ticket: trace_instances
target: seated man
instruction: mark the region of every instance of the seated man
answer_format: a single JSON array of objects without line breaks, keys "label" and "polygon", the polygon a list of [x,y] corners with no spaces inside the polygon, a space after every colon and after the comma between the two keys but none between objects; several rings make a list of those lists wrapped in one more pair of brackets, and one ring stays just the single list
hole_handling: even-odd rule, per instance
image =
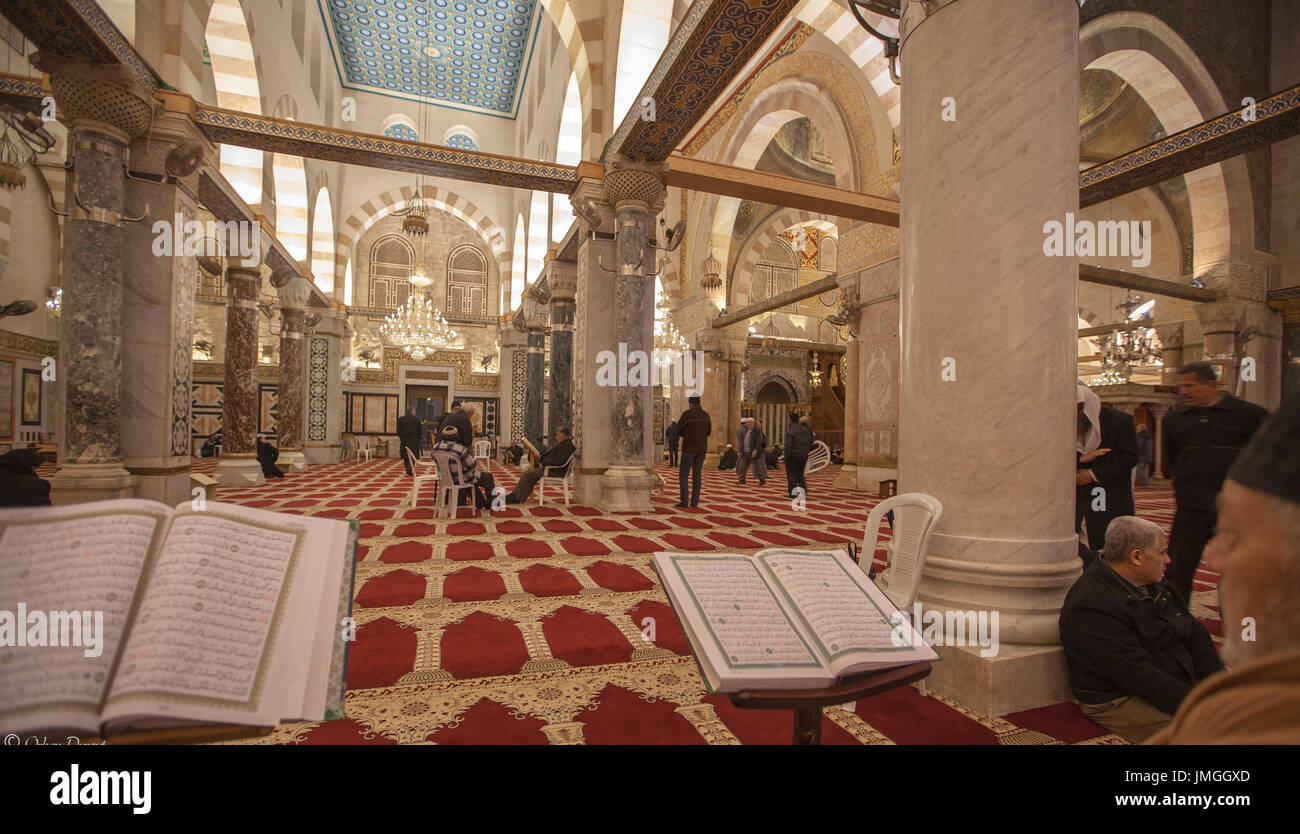
[{"label": "seated man", "polygon": [[561,427],[556,430],[557,445],[542,455],[537,466],[522,474],[516,488],[506,499],[507,504],[524,503],[531,494],[537,482],[542,478],[544,473],[549,477],[565,477],[576,447],[570,439],[570,430],[566,427]]},{"label": "seated man", "polygon": [[452,466],[452,474],[458,485],[473,483],[475,487],[472,491],[475,501],[475,506],[479,509],[490,509],[492,502],[492,495],[495,485],[493,476],[487,472],[480,471],[477,466],[477,461],[470,448],[460,443],[460,428],[454,424],[448,424],[441,429],[439,441],[432,446],[431,452],[446,452],[460,460],[459,468]]},{"label": "seated man", "polygon": [[513,465],[518,465],[524,453],[523,447],[517,442],[508,448],[509,459],[509,463]]},{"label": "seated man", "polygon": [[768,469],[773,469],[778,468],[781,456],[783,453],[780,443],[768,448],[766,455],[766,460]]},{"label": "seated man", "polygon": [[256,455],[265,477],[270,478],[283,478],[284,474],[276,465],[279,455],[278,448],[268,443],[259,435],[256,441]]},{"label": "seated man", "polygon": [[719,470],[729,470],[737,468],[739,457],[737,452],[732,444],[727,444],[726,449],[720,459],[718,467]]},{"label": "seated man", "polygon": [[50,482],[37,476],[37,469],[42,463],[41,457],[34,449],[14,449],[0,456],[0,507],[51,506],[50,494],[51,488]]},{"label": "seated man", "polygon": [[1207,630],[1189,612],[1186,602],[1163,575],[1169,561],[1166,538],[1157,524],[1132,516],[1119,516],[1108,525],[1102,555],[1089,566],[1068,593],[1060,615],[1060,633],[1073,690],[1084,715],[1113,732],[1135,742],[1142,742],[1169,724],[1180,703],[1197,683],[1224,668]]}]

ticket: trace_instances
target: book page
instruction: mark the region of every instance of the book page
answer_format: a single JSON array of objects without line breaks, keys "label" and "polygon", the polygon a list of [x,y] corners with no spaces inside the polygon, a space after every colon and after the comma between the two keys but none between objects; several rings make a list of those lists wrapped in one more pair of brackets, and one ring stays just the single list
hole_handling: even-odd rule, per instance
[{"label": "book page", "polygon": [[[351,570],[345,570],[356,549],[347,545],[355,541],[351,526],[345,520],[308,519],[310,527],[319,527],[320,534],[329,536],[323,548],[308,547],[314,555],[311,573],[316,575],[313,619],[303,624],[309,639],[308,666],[299,676],[303,681],[305,700],[299,705],[285,705],[284,720],[320,721],[324,719],[331,685],[330,676],[335,647],[342,643],[342,617],[339,613],[341,595],[346,594],[349,603],[352,593]],[[346,578],[346,588],[342,587]]]},{"label": "book page", "polygon": [[0,732],[20,732],[51,728],[75,728],[92,733],[98,730],[100,711],[122,636],[132,612],[140,576],[147,562],[156,555],[172,511],[154,502],[130,499],[64,507],[0,510],[0,618],[13,617],[11,634],[0,624]]},{"label": "book page", "polygon": [[193,720],[273,725],[279,723],[289,663],[274,663],[277,654],[298,649],[302,642],[301,630],[289,626],[287,600],[308,533],[302,519],[209,501],[205,510],[177,513],[153,571],[146,581],[138,618],[129,637],[104,712],[105,722],[130,715],[157,715]]},{"label": "book page", "polygon": [[830,668],[837,673],[848,666],[865,660],[885,665],[908,663],[918,659],[935,659],[936,655],[927,646],[895,645],[893,637],[897,623],[890,618],[898,611],[861,570],[839,552],[780,550],[767,550],[755,556],[769,570],[775,585],[788,602],[796,618],[809,634],[818,651],[828,659]]},{"label": "book page", "polygon": [[752,558],[740,555],[659,554],[654,557],[672,593],[679,614],[690,620],[696,641],[695,650],[705,654],[717,673],[722,691],[734,688],[740,679],[745,685],[768,686],[830,680],[829,674],[788,612],[783,608]]}]

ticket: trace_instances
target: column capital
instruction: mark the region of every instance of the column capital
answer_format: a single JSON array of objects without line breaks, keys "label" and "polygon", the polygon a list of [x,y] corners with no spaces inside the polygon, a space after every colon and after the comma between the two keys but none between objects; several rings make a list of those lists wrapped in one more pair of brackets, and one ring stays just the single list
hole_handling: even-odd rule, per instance
[{"label": "column capital", "polygon": [[606,202],[618,208],[623,203],[643,204],[650,213],[656,214],[662,210],[666,194],[663,177],[667,171],[667,163],[649,163],[629,160],[617,154],[612,161],[607,164],[603,183]]},{"label": "column capital", "polygon": [[124,144],[148,131],[151,123],[161,108],[161,103],[154,97],[152,89],[139,82],[128,68],[120,64],[98,64],[79,56],[64,56],[42,50],[32,54],[31,62],[34,67],[49,74],[51,86],[63,122],[72,130],[82,127],[113,134]]},{"label": "column capital", "polygon": [[551,301],[572,303],[576,298],[577,275],[577,263],[553,260],[547,265],[545,277],[551,294]]},{"label": "column capital", "polygon": [[286,283],[277,287],[278,295],[281,307],[285,310],[305,311],[312,294],[312,286],[310,282],[299,276],[295,276]]},{"label": "column capital", "polygon": [[1248,302],[1235,299],[1226,299],[1218,301],[1194,304],[1194,310],[1200,322],[1203,332],[1207,334],[1236,333],[1242,328]]}]

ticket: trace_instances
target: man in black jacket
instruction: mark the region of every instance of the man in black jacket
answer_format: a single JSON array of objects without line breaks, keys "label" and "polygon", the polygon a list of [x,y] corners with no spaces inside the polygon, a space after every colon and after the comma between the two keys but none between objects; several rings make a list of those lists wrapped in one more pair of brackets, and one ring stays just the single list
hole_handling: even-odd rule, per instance
[{"label": "man in black jacket", "polygon": [[42,463],[41,457],[36,451],[29,449],[14,449],[0,456],[0,507],[51,506],[50,494],[51,486],[49,481],[39,477],[36,470]]},{"label": "man in black jacket", "polygon": [[1120,410],[1102,405],[1096,393],[1086,386],[1077,385],[1078,432],[1076,450],[1076,506],[1074,531],[1078,531],[1081,519],[1086,521],[1089,546],[1094,551],[1102,551],[1106,527],[1116,517],[1136,514],[1130,474],[1138,461],[1136,432],[1132,418]]},{"label": "man in black jacket", "polygon": [[1178,368],[1179,406],[1171,410],[1163,420],[1164,459],[1173,471],[1176,510],[1170,538],[1171,565],[1170,580],[1184,597],[1190,600],[1194,577],[1206,544],[1214,534],[1217,517],[1215,501],[1228,471],[1237,455],[1267,418],[1269,413],[1261,407],[1219,391],[1213,365],[1207,362],[1193,362]]},{"label": "man in black jacket", "polygon": [[451,410],[443,418],[438,429],[438,434],[440,438],[442,430],[449,425],[455,426],[458,430],[458,442],[468,448],[473,444],[473,425],[469,414],[463,407],[461,401],[452,401]]},{"label": "man in black jacket", "polygon": [[801,421],[799,413],[791,411],[790,422],[785,434],[785,458],[788,492],[789,497],[794,497],[796,487],[802,488],[805,498],[807,494],[807,486],[804,475],[804,470],[815,439],[812,431],[806,423]]},{"label": "man in black jacket", "polygon": [[570,430],[566,427],[561,427],[556,430],[557,444],[539,458],[539,465],[522,474],[513,492],[507,496],[506,503],[511,504],[523,503],[527,500],[539,480],[543,477],[543,472],[548,477],[564,477],[567,473],[576,447],[570,439]]},{"label": "man in black jacket", "polygon": [[420,457],[422,450],[421,438],[422,430],[421,422],[415,414],[415,408],[411,405],[404,416],[397,419],[396,430],[400,444],[400,452],[407,475],[414,475],[410,461],[407,455],[408,448],[417,461]]},{"label": "man in black jacket", "polygon": [[669,455],[669,466],[678,466],[678,438],[676,421],[671,421],[665,432],[666,440],[666,444]]},{"label": "man in black jacket", "polygon": [[[677,507],[697,507],[700,499],[702,472],[704,460],[707,450],[707,441],[711,431],[711,419],[707,412],[702,410],[700,396],[689,396],[688,401],[688,410],[677,420],[677,428],[682,447],[679,469],[680,500]],[[688,475],[691,475],[691,487],[689,503],[687,489]]]},{"label": "man in black jacket", "polygon": [[278,448],[268,443],[259,435],[256,440],[256,455],[265,478],[283,478],[284,474],[276,465],[279,455]]},{"label": "man in black jacket", "polygon": [[1105,535],[1105,548],[1068,593],[1060,615],[1059,626],[1072,688],[1084,714],[1102,726],[1134,742],[1141,742],[1169,724],[1183,698],[1198,682],[1224,668],[1207,630],[1189,613],[1186,601],[1163,576],[1169,560],[1166,539],[1158,525],[1134,516],[1122,516],[1113,520]]}]

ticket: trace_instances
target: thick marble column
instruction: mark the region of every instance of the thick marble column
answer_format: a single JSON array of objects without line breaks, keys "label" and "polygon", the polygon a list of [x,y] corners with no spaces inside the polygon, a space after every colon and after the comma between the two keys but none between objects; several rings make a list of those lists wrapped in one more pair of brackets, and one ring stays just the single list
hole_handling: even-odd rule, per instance
[{"label": "thick marble column", "polygon": [[860,489],[877,493],[881,481],[898,478],[898,436],[906,428],[900,424],[899,399],[899,373],[900,361],[899,316],[900,264],[896,255],[866,267],[859,273],[861,306],[857,312],[858,371],[857,375],[859,411],[856,478]]},{"label": "thick marble column", "polygon": [[133,496],[137,480],[124,466],[122,443],[123,369],[123,224],[127,217],[125,168],[130,140],[146,132],[157,108],[151,91],[136,82],[124,67],[93,64],[86,60],[66,58],[42,51],[32,56],[33,65],[48,74],[60,117],[67,127],[71,173],[66,180],[68,216],[63,228],[62,321],[58,371],[64,386],[64,408],[58,431],[59,471],[51,480],[53,503],[64,504]]},{"label": "thick marble column", "polygon": [[859,342],[856,336],[857,312],[860,307],[860,296],[858,283],[856,279],[840,288],[841,305],[838,314],[845,325],[851,323],[843,367],[844,372],[845,408],[843,454],[844,462],[834,484],[838,487],[854,489],[858,487],[857,478],[858,440],[860,421]]},{"label": "thick marble column", "polygon": [[653,481],[650,471],[654,447],[651,438],[652,419],[650,379],[638,380],[633,365],[643,355],[647,375],[653,352],[654,288],[653,269],[655,250],[648,248],[649,233],[656,214],[662,209],[665,193],[661,167],[617,159],[606,167],[604,182],[606,202],[615,208],[617,262],[615,267],[613,324],[618,357],[627,357],[628,369],[626,383],[613,388],[611,465],[602,479],[605,494],[602,508],[614,511],[650,511]]},{"label": "thick marble column", "polygon": [[222,441],[221,458],[213,477],[221,484],[260,484],[265,480],[256,457],[257,405],[258,311],[257,302],[260,292],[261,276],[259,267],[227,267],[226,278],[228,296],[226,342],[224,362]]},{"label": "thick marble column", "polygon": [[552,431],[561,426],[573,426],[572,394],[576,276],[576,263],[552,260],[548,266],[548,283],[551,293],[550,302],[551,322],[549,403],[548,424]]},{"label": "thick marble column", "polygon": [[303,448],[304,408],[306,352],[305,339],[306,306],[311,296],[311,283],[301,277],[295,276],[278,290],[281,309],[280,358],[278,393],[278,437],[279,461],[288,463],[292,471],[303,471],[308,467]]},{"label": "thick marble column", "polygon": [[[1057,625],[1062,600],[1080,572],[1073,521],[1073,498],[1077,258],[1044,255],[1044,224],[1078,208],[1078,7],[1075,0],[959,0],[924,4],[909,0],[902,18],[902,121],[908,149],[902,166],[899,492],[927,492],[943,502],[943,515],[933,533],[919,597],[926,609],[998,612],[1001,648],[995,657],[982,657],[977,647],[945,647],[929,682],[932,688],[984,714],[999,714],[1070,699]],[[1005,327],[1007,298],[1035,315],[1015,327]],[[956,123],[942,120],[943,101],[956,102]],[[1016,95],[1007,95],[1006,83],[1015,78]]]},{"label": "thick marble column", "polygon": [[604,499],[603,477],[611,461],[613,391],[599,372],[603,356],[617,355],[617,341],[610,325],[614,304],[614,283],[605,268],[614,260],[614,209],[606,203],[601,179],[583,178],[575,191],[571,202],[581,221],[577,260],[576,304],[574,334],[573,421],[578,458],[575,486],[575,499],[584,505],[600,506]]},{"label": "thick marble column", "polygon": [[345,308],[338,301],[331,301],[331,307],[308,315],[306,326],[307,375],[305,396],[306,432],[303,452],[307,465],[340,462],[342,455],[342,433],[344,425],[344,386],[354,384],[356,371],[351,362],[350,346],[351,338]]},{"label": "thick marble column", "polygon": [[527,324],[527,360],[525,380],[525,399],[524,430],[526,438],[535,443],[538,437],[545,434],[544,422],[545,376],[544,371],[545,353],[546,317],[545,304],[536,298],[535,287],[528,290],[529,296],[524,299],[521,313]]},{"label": "thick marble column", "polygon": [[[197,190],[198,168],[185,176],[175,173],[191,153],[199,153],[214,163],[218,154],[185,113],[166,112],[156,119],[148,134],[133,141],[129,158],[132,177],[126,182],[129,207],[149,207],[149,222],[127,223],[124,230],[124,265],[123,320],[129,324],[122,332],[123,387],[122,448],[125,465],[138,480],[135,496],[154,500],[172,506],[190,499],[192,353],[197,256],[176,245],[175,228],[182,230],[199,215],[193,195]],[[169,246],[156,246],[160,237],[168,238]],[[167,176],[169,153],[173,173]]]}]

